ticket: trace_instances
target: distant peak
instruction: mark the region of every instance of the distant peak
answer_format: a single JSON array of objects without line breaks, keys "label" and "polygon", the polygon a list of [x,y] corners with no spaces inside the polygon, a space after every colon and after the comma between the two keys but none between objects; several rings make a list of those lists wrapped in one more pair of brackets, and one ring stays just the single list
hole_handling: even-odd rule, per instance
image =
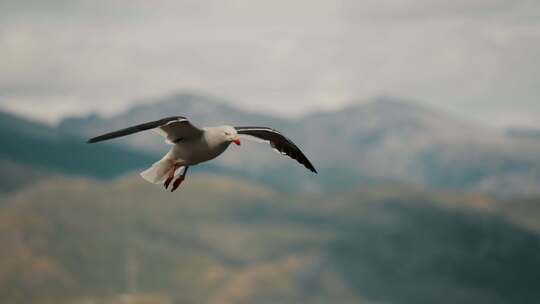
[{"label": "distant peak", "polygon": [[174,92],[161,98],[149,99],[145,101],[141,102],[137,105],[132,108],[136,109],[140,107],[147,108],[152,108],[158,105],[171,106],[177,106],[179,105],[193,107],[200,107],[207,108],[211,107],[216,108],[221,108],[225,107],[232,110],[231,102],[225,99],[217,97],[213,95],[194,91],[180,91],[178,92]]},{"label": "distant peak", "polygon": [[398,97],[386,95],[380,95],[382,96],[378,96],[374,97],[372,103],[381,104],[393,105],[398,106],[410,106],[416,102],[413,101]]},{"label": "distant peak", "polygon": [[374,98],[369,102],[364,104],[364,106],[386,111],[401,111],[411,113],[411,112],[420,113],[424,113],[432,115],[438,115],[443,113],[421,102],[415,100],[409,99],[390,96],[379,96]]},{"label": "distant peak", "polygon": [[409,112],[413,111],[418,112],[431,112],[433,111],[419,102],[409,99],[386,95],[381,95],[366,100],[366,99],[350,103],[349,106],[345,107],[342,111],[359,110],[364,110],[389,111],[393,112],[398,111],[405,111]]}]

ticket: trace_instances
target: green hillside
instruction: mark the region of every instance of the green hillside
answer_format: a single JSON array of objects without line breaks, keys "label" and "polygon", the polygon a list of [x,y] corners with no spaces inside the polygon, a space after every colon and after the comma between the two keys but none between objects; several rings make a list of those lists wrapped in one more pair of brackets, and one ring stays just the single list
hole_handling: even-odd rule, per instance
[{"label": "green hillside", "polygon": [[[50,172],[105,178],[113,177],[130,171],[149,166],[156,158],[130,149],[124,149],[110,145],[87,145],[84,139],[72,136],[64,135],[54,128],[27,120],[5,113],[0,113],[0,163],[2,169],[20,175],[21,170],[28,172],[29,179],[34,175],[33,171]],[[8,183],[1,182],[2,187]],[[19,171],[15,167],[20,167]],[[21,177],[21,182],[25,178]]]},{"label": "green hillside", "polygon": [[540,238],[537,233],[509,222],[496,212],[487,212],[474,208],[489,200],[481,197],[426,193],[419,191],[394,187],[329,194],[325,196],[284,194],[246,181],[208,176],[192,176],[178,193],[172,194],[133,177],[105,183],[74,179],[56,179],[47,181],[10,196],[0,204],[0,297],[3,303],[116,303],[128,299],[135,303],[535,303],[540,294],[536,286],[540,278]]}]

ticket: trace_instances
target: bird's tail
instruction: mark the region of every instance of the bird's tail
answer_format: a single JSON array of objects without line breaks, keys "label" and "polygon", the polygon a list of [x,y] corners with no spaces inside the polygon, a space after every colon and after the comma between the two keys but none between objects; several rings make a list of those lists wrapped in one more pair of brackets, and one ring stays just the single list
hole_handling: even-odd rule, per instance
[{"label": "bird's tail", "polygon": [[165,158],[155,163],[148,169],[139,174],[146,180],[151,183],[160,184],[164,182],[167,176],[174,167],[175,163],[170,159]]}]

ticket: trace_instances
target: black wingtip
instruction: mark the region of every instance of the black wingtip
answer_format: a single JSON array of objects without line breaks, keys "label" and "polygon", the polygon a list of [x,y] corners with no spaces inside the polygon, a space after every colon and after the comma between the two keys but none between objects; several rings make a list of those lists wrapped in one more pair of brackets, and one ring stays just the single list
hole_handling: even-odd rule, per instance
[{"label": "black wingtip", "polygon": [[318,174],[318,172],[315,167],[309,160],[308,158],[304,156],[305,160],[306,161],[301,162],[305,167],[306,168],[313,173]]},{"label": "black wingtip", "polygon": [[102,141],[97,137],[93,138],[91,138],[86,141],[87,144],[91,144],[96,143],[100,141]]}]

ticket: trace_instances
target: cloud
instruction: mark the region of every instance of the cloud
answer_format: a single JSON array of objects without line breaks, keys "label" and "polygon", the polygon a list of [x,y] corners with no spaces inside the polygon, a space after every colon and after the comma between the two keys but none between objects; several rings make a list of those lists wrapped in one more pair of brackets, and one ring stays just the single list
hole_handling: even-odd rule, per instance
[{"label": "cloud", "polygon": [[[88,111],[114,112],[141,98],[162,95],[184,88],[205,91],[234,100],[238,105],[253,109],[263,109],[287,115],[296,115],[310,109],[340,107],[346,102],[365,99],[381,93],[406,96],[495,125],[521,124],[521,120],[514,117],[540,117],[538,55],[540,51],[540,21],[534,14],[540,7],[537,1],[465,0],[451,1],[406,0],[398,1],[165,1],[122,0],[100,1],[13,1],[0,2],[0,105],[43,119],[54,120],[68,113],[84,113]],[[502,113],[513,112],[506,120]]]}]

